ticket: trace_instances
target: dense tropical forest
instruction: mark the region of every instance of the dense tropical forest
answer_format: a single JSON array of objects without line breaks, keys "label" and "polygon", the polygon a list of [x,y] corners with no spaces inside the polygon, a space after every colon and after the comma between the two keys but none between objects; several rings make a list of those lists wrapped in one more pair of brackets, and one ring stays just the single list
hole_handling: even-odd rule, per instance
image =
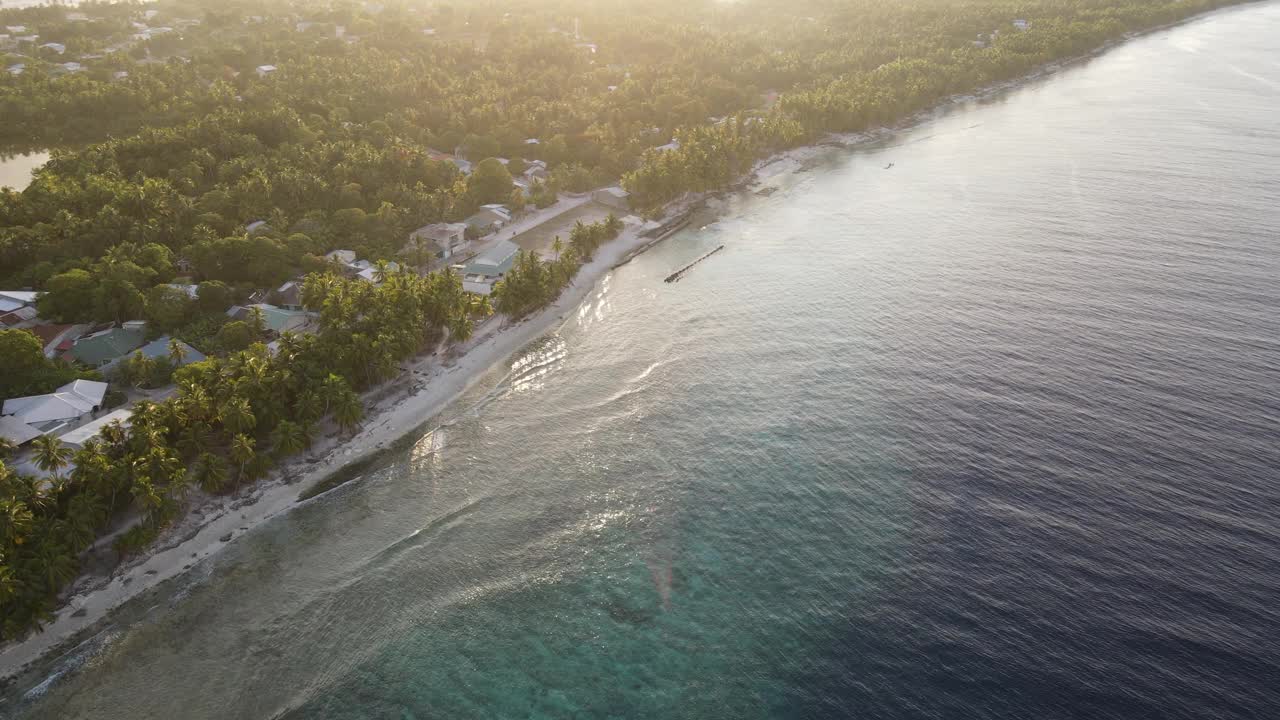
[{"label": "dense tropical forest", "polygon": [[[179,389],[169,400],[135,406],[130,427],[114,427],[73,454],[53,440],[40,440],[35,452],[52,485],[0,466],[0,638],[18,637],[48,617],[91,543],[126,517],[141,518],[114,541],[123,554],[143,546],[180,513],[190,489],[232,493],[307,445],[326,422],[352,429],[364,412],[357,393],[391,377],[404,358],[469,336],[474,321],[492,311],[487,300],[463,291],[460,279],[448,270],[379,270],[379,284],[342,279],[322,256],[347,247],[369,261],[391,260],[417,226],[464,218],[486,203],[549,205],[559,192],[580,192],[619,181],[630,191],[633,210],[652,215],[685,193],[724,187],[766,154],[838,133],[893,123],[938,101],[1227,2],[1219,0],[919,0],[889,4],[870,0],[659,0],[639,5],[619,0],[548,0],[446,4],[184,0],[0,10],[5,70],[0,76],[0,151],[49,148],[53,157],[24,191],[0,190],[0,287],[40,290],[40,316],[61,322],[145,320],[211,356],[180,368],[182,348],[175,344],[173,362],[140,362],[125,372],[139,384],[171,379]],[[518,318],[550,302],[621,223],[581,224],[550,259],[523,252],[493,293],[493,310]],[[304,274],[303,305],[319,314],[318,333],[285,336],[268,351],[258,321],[227,321],[225,307]],[[35,357],[28,341],[6,335],[0,350],[24,364],[24,389],[54,385],[84,372]],[[550,172],[525,193],[512,186],[512,172],[538,159]],[[198,289],[193,297],[168,287],[179,276]],[[38,32],[40,44],[14,38]]]}]

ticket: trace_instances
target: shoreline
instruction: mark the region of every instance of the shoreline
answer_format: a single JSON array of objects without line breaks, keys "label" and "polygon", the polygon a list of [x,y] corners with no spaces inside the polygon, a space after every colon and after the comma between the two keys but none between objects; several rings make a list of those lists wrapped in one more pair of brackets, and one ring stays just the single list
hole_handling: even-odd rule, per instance
[{"label": "shoreline", "polygon": [[[676,233],[641,238],[639,226],[628,226],[619,237],[602,246],[555,302],[514,324],[497,315],[477,325],[473,338],[462,344],[402,363],[401,374],[364,395],[370,404],[362,428],[348,439],[331,432],[318,440],[314,449],[274,470],[270,479],[246,489],[244,497],[221,497],[193,503],[190,511],[143,554],[122,563],[106,576],[84,576],[72,586],[71,595],[43,631],[0,648],[0,687],[12,683],[39,662],[71,655],[110,627],[110,614],[125,603],[179,576],[219,551],[227,543],[267,521],[354,478],[362,468],[405,439],[428,429],[431,422],[500,364],[529,343],[562,327],[615,269]],[[1135,38],[1152,34],[1235,7],[1229,5],[1124,36],[1086,53],[1045,64],[1020,77],[984,87],[971,94],[950,97],[895,124],[861,133],[824,136],[811,144],[779,152],[755,162],[749,172],[725,189],[687,194],[664,207],[664,217],[687,212],[709,198],[740,192],[771,179],[803,171],[810,160],[836,149],[870,147],[916,127],[964,103],[978,101],[1023,87],[1093,58]],[[760,172],[780,162],[778,171],[761,177]]]}]

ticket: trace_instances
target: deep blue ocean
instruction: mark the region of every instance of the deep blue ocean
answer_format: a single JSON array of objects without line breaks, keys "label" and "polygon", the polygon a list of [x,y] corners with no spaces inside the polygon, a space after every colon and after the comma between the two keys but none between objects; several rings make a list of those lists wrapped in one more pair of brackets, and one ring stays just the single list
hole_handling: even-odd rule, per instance
[{"label": "deep blue ocean", "polygon": [[[1134,41],[1016,90],[954,107],[882,144],[765,169],[768,197],[748,191],[716,202],[695,224],[609,276],[569,322],[494,371],[411,446],[354,481],[242,537],[187,578],[124,610],[82,665],[7,707],[33,718],[539,718],[1280,719],[1280,3],[1226,10]],[[727,247],[672,285],[663,276],[721,243]]]}]

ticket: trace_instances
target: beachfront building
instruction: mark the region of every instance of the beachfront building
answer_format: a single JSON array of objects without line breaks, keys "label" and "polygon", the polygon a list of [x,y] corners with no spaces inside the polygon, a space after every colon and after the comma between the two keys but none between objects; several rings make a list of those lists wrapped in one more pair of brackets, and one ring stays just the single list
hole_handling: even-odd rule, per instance
[{"label": "beachfront building", "polygon": [[483,295],[491,294],[494,284],[511,268],[520,249],[517,245],[505,240],[501,240],[465,267],[462,272],[464,290]]},{"label": "beachfront building", "polygon": [[90,334],[76,340],[67,354],[68,358],[93,368],[105,366],[128,354],[145,343],[145,327],[134,323],[125,323],[123,327],[111,328]]}]

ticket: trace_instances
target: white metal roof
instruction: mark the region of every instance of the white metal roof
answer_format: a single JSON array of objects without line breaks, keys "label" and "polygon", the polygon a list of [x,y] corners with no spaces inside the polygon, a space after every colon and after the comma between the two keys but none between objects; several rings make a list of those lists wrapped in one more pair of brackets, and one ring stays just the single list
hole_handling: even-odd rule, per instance
[{"label": "white metal roof", "polygon": [[127,409],[123,409],[115,411],[72,430],[58,437],[65,444],[79,448],[88,440],[97,436],[106,425],[118,421],[127,427],[130,423],[132,411]]},{"label": "white metal roof", "polygon": [[34,428],[12,417],[2,416],[0,419],[0,437],[8,440],[15,445],[20,445],[31,440],[40,435],[40,432]]}]

